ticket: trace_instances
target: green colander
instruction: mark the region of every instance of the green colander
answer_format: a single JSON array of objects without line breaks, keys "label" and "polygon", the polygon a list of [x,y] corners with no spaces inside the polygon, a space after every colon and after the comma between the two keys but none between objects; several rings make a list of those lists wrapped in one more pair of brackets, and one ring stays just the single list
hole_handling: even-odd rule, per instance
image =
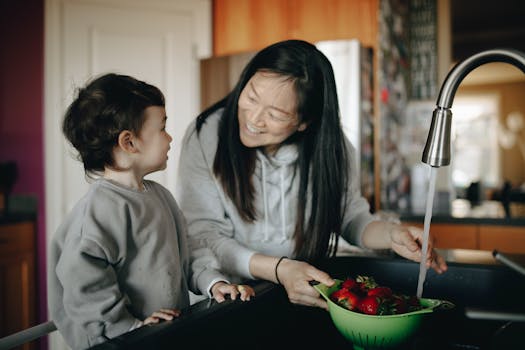
[{"label": "green colander", "polygon": [[314,285],[314,288],[327,300],[329,312],[333,322],[340,333],[348,340],[352,342],[355,350],[370,349],[385,349],[397,347],[407,342],[416,332],[419,328],[425,316],[437,309],[449,309],[454,307],[454,304],[442,300],[422,298],[419,300],[424,309],[402,314],[390,315],[383,315],[379,316],[363,314],[346,309],[333,302],[329,297],[331,293],[338,289],[341,281],[336,279],[336,283],[331,287],[321,284]]}]

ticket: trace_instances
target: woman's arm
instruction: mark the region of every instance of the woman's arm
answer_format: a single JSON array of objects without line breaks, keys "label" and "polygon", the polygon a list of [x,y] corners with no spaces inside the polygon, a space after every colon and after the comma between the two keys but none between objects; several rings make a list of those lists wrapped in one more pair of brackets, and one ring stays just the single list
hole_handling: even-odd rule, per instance
[{"label": "woman's arm", "polygon": [[328,274],[320,270],[305,262],[295,260],[286,258],[274,257],[256,253],[250,260],[250,272],[254,277],[282,284],[287,292],[289,300],[293,303],[324,308],[327,309],[327,304],[325,300],[321,298],[319,294],[309,283],[311,281],[316,281],[330,286],[336,283]]},{"label": "woman's arm", "polygon": [[[219,280],[227,280],[225,273],[239,276],[245,278],[252,278],[249,269],[249,260],[255,252],[240,244],[234,239],[234,226],[225,211],[224,194],[220,192],[219,186],[213,177],[212,166],[216,149],[216,135],[203,127],[199,138],[195,129],[194,123],[189,128],[183,140],[179,166],[179,172],[177,188],[177,200],[188,224],[188,239],[190,250],[190,259],[193,272],[193,283],[203,293],[208,293],[212,285]],[[214,120],[207,120],[205,127],[213,128]]]}]

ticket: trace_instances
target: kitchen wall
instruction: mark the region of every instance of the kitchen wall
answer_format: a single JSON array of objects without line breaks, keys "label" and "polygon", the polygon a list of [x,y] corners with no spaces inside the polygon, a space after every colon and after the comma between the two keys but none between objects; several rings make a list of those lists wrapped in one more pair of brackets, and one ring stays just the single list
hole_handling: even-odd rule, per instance
[{"label": "kitchen wall", "polygon": [[18,179],[12,191],[13,196],[24,196],[34,197],[37,202],[37,269],[39,304],[38,321],[42,322],[47,319],[45,279],[45,246],[44,176],[43,115],[43,54],[44,0],[0,0],[0,141],[0,162],[16,161],[18,169]]}]

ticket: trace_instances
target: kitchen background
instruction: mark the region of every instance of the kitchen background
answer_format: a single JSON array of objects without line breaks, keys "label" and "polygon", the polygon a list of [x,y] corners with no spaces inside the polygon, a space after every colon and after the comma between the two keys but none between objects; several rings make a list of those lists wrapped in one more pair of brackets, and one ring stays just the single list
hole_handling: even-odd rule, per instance
[{"label": "kitchen background", "polygon": [[[370,65],[362,68],[360,100],[366,102],[358,113],[368,128],[362,149],[361,170],[362,189],[375,211],[418,223],[425,197],[426,170],[420,160],[440,84],[453,64],[483,49],[509,47],[525,51],[525,4],[518,0],[485,1],[461,0],[350,0],[346,1],[300,0],[185,0],[169,1],[107,0],[0,0],[0,211],[1,235],[17,234],[16,247],[22,249],[19,254],[0,245],[0,337],[47,320],[45,280],[45,260],[46,240],[86,186],[79,164],[73,160],[59,130],[60,118],[75,88],[92,75],[111,69],[127,72],[155,83],[167,94],[171,125],[167,126],[178,141],[186,125],[201,109],[220,98],[236,79],[247,57],[270,43],[287,38],[301,38],[314,42],[357,39],[368,52]],[[460,84],[453,107],[454,133],[452,165],[439,170],[435,213],[440,216],[497,217],[507,226],[506,214],[519,218],[511,222],[515,233],[525,236],[522,186],[525,181],[525,75],[514,67],[493,63],[476,69]],[[474,247],[481,248],[479,227],[464,227],[463,232],[474,230],[471,236],[456,235],[452,244],[460,248],[475,238]],[[173,190],[178,155],[174,153],[166,173],[156,178]],[[46,341],[40,341],[30,346],[47,349]],[[52,348],[60,348],[59,341],[51,341]],[[507,213],[501,200],[507,198]]]}]

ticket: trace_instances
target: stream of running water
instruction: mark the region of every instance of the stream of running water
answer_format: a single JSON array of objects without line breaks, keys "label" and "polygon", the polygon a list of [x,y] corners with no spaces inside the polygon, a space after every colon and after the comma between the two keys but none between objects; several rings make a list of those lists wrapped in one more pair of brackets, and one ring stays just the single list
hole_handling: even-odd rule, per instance
[{"label": "stream of running water", "polygon": [[423,291],[423,286],[426,276],[427,270],[426,263],[428,252],[428,245],[430,224],[432,215],[433,199],[434,199],[436,178],[437,168],[430,167],[430,178],[429,182],[425,216],[424,219],[423,238],[422,251],[422,255],[420,263],[419,272],[417,291],[417,297],[421,299]]}]

